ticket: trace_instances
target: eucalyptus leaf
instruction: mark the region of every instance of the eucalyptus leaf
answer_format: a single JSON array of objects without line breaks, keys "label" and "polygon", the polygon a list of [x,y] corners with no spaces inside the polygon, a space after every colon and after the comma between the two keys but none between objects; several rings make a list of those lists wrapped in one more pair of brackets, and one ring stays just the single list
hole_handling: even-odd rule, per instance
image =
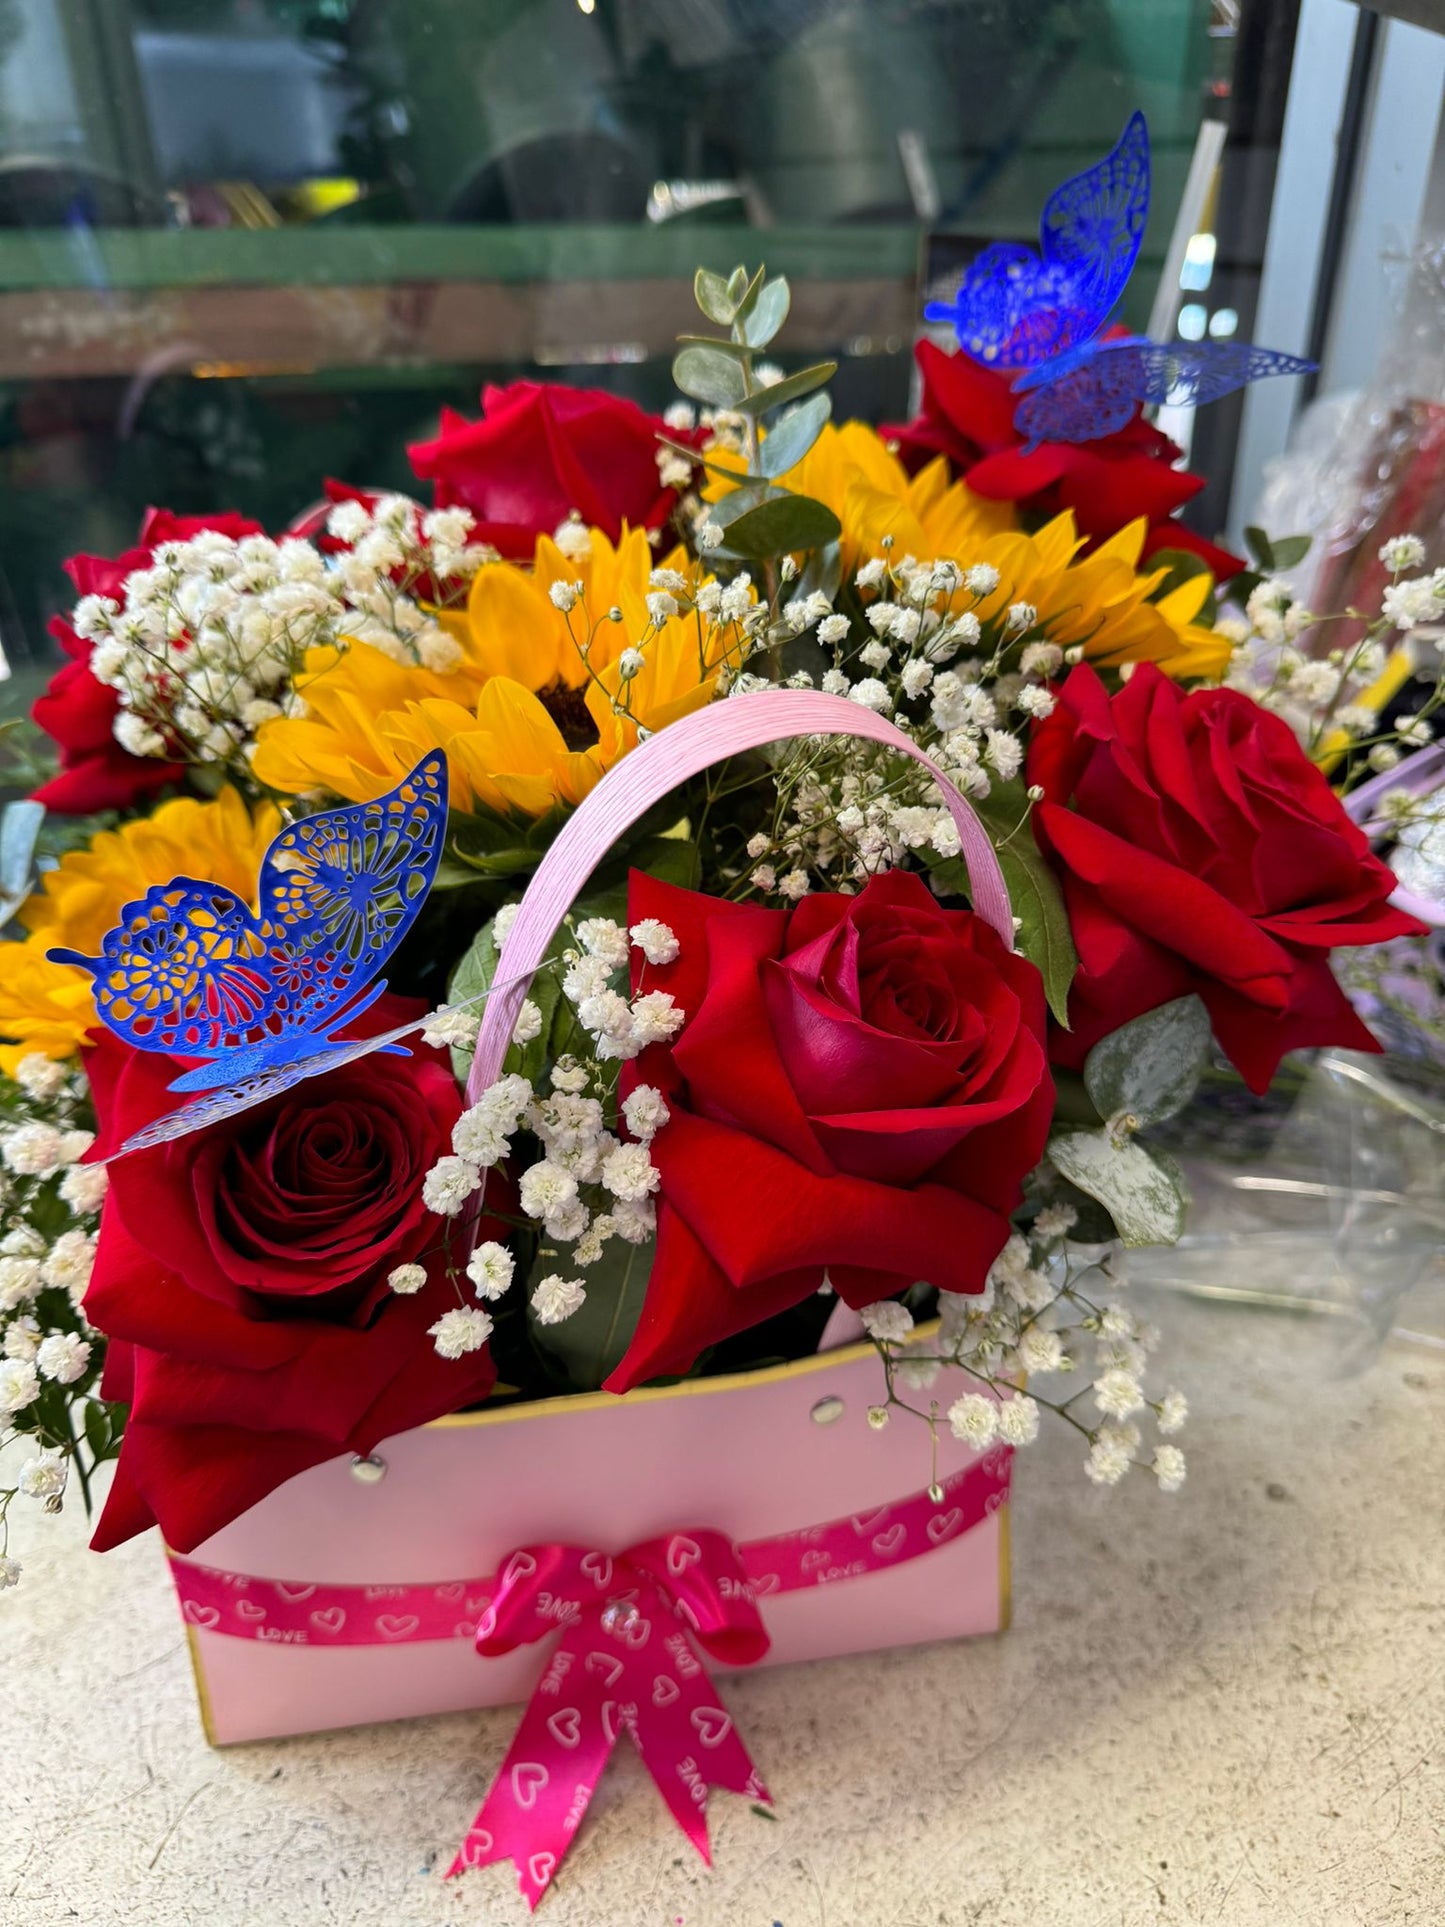
[{"label": "eucalyptus leaf", "polygon": [[1244,535],[1246,547],[1250,556],[1265,573],[1273,572],[1277,566],[1273,547],[1267,532],[1256,526],[1252,525],[1245,528]]},{"label": "eucalyptus leaf", "polygon": [[824,390],[792,408],[774,423],[763,440],[759,460],[762,474],[775,481],[799,463],[816,442],[831,413],[831,398]]},{"label": "eucalyptus leaf", "polygon": [[1061,1176],[1106,1208],[1126,1247],[1175,1244],[1184,1230],[1187,1194],[1182,1174],[1174,1160],[1161,1151],[1148,1149],[1132,1138],[1119,1139],[1107,1129],[1057,1131],[1049,1140],[1048,1155]]},{"label": "eucalyptus leaf", "polygon": [[1274,565],[1277,570],[1289,570],[1305,559],[1312,547],[1312,538],[1305,533],[1276,539],[1272,544]]},{"label": "eucalyptus leaf", "polygon": [[729,552],[747,559],[765,560],[789,552],[818,548],[838,539],[842,529],[836,515],[827,506],[808,497],[786,493],[772,497],[729,523],[724,541]]},{"label": "eucalyptus leaf", "polygon": [[749,279],[745,268],[735,269],[735,276],[744,276],[744,285],[735,303],[734,326],[740,326],[745,323],[752,312],[765,283],[766,275],[765,266],[761,266]]},{"label": "eucalyptus leaf", "polygon": [[1141,1125],[1160,1122],[1177,1114],[1190,1100],[1208,1061],[1211,1031],[1209,1016],[1198,996],[1192,995],[1161,1006],[1104,1037],[1089,1053],[1083,1069],[1088,1094],[1102,1118],[1110,1119],[1129,1114]]},{"label": "eucalyptus leaf", "polygon": [[751,282],[746,266],[738,265],[731,273],[726,282],[726,294],[736,313],[737,305],[742,302],[748,291]]},{"label": "eucalyptus leaf", "polygon": [[614,1237],[604,1245],[601,1258],[580,1274],[587,1296],[578,1311],[556,1325],[544,1325],[536,1320],[530,1306],[531,1289],[543,1277],[556,1273],[573,1275],[570,1251],[549,1246],[544,1238],[528,1282],[528,1317],[534,1342],[561,1366],[573,1390],[597,1390],[620,1361],[632,1340],[643,1306],[655,1248],[653,1240],[637,1247]]},{"label": "eucalyptus leaf", "polygon": [[738,409],[745,399],[743,370],[740,364],[721,348],[711,345],[684,347],[674,359],[672,372],[675,383],[684,393],[706,404],[729,409]]},{"label": "eucalyptus leaf", "polygon": [[837,363],[829,361],[812,366],[769,386],[760,389],[736,403],[729,405],[750,416],[759,416],[774,408],[797,400],[827,383],[837,371]]},{"label": "eucalyptus leaf", "polygon": [[774,339],[786,321],[790,305],[790,290],[786,277],[778,276],[764,283],[746,316],[739,316],[740,328],[744,341],[750,349],[764,348]]},{"label": "eucalyptus leaf", "polygon": [[31,800],[14,800],[6,805],[0,815],[0,927],[7,923],[31,891],[34,878],[34,864],[37,839],[46,814],[45,805]]},{"label": "eucalyptus leaf", "polygon": [[748,361],[752,351],[746,344],[727,338],[712,337],[684,333],[674,337],[680,348],[692,347],[716,351],[740,363]]},{"label": "eucalyptus leaf", "polygon": [[726,278],[703,268],[698,268],[694,281],[694,293],[697,306],[706,317],[721,326],[731,327],[735,312],[734,303],[730,297]]},{"label": "eucalyptus leaf", "polygon": [[788,493],[766,482],[753,483],[749,482],[733,490],[711,505],[708,512],[708,519],[716,526],[726,530],[731,524],[763,503],[788,499]]}]

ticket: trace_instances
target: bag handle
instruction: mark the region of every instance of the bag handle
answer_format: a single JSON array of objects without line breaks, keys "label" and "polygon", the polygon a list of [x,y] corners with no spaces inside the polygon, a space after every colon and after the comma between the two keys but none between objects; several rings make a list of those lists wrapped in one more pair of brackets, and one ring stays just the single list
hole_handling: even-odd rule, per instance
[{"label": "bag handle", "polygon": [[544,855],[521,901],[496,967],[495,981],[503,987],[487,1000],[465,1095],[472,1105],[498,1078],[526,991],[569,907],[621,834],[680,783],[734,754],[781,740],[818,735],[848,735],[876,742],[909,755],[933,775],[957,828],[975,909],[1012,950],[1014,930],[1010,900],[996,854],[977,813],[933,760],[897,726],[851,700],[817,691],[766,690],[714,704],[666,727],[628,753],[581,802]]}]

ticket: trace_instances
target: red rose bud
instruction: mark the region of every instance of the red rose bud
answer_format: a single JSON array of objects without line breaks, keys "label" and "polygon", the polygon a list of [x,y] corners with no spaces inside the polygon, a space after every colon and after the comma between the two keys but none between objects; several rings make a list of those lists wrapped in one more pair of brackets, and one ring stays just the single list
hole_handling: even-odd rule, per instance
[{"label": "red rose bud", "polygon": [[[180,767],[158,758],[138,757],[123,749],[112,733],[120,702],[116,691],[96,681],[88,669],[93,643],[78,635],[62,616],[53,618],[48,629],[71,659],[57,671],[32,708],[33,721],[60,746],[61,772],[38,788],[34,797],[57,814],[85,814],[108,809],[131,809],[183,774]],[[112,559],[80,554],[63,564],[79,596],[101,595],[120,602],[126,577],[150,565],[155,546],[168,541],[188,541],[207,529],[238,539],[263,532],[260,525],[230,511],[187,518],[159,508],[146,511],[136,547]]]},{"label": "red rose bud", "polygon": [[1379,1050],[1332,975],[1328,951],[1421,932],[1422,926],[1387,903],[1396,883],[1284,721],[1236,690],[1206,688],[1186,694],[1152,665],[1142,665],[1112,699],[1093,668],[1080,664],[1065,681],[1053,713],[1033,729],[1026,779],[1045,793],[1032,815],[1037,842],[1061,878],[1079,961],[1069,1005],[1070,1029],[1053,1034],[1050,1054],[1061,1065],[1077,1069],[1098,1039],[1165,1002],[1196,992],[1208,1009],[1216,1038],[1253,1091],[1264,1092],[1285,1052],[1310,1045]]},{"label": "red rose bud", "polygon": [[962,353],[950,354],[925,340],[915,350],[923,385],[919,414],[911,422],[883,429],[912,468],[943,454],[972,491],[989,499],[1012,501],[1042,520],[1072,509],[1079,532],[1092,544],[1104,541],[1141,516],[1149,523],[1142,554],[1173,549],[1198,554],[1218,581],[1227,581],[1245,566],[1242,559],[1198,536],[1171,517],[1205,486],[1203,477],[1177,467],[1180,449],[1140,415],[1121,429],[1083,444],[1043,443],[1028,453],[1013,418],[1019,399],[1012,387],[1012,372],[989,368]]},{"label": "red rose bud", "polygon": [[[463,1104],[445,1054],[417,1044],[408,1058],[377,1055],[300,1084],[267,1104],[113,1165],[85,1314],[110,1340],[104,1393],[132,1403],[119,1465],[94,1544],[105,1550],[158,1521],[171,1547],[189,1551],[290,1476],[343,1452],[367,1453],[382,1439],[486,1397],[495,1373],[485,1349],[451,1362],[438,1356],[427,1328],[457,1301],[440,1263],[441,1224],[420,1202],[424,1174],[445,1151]],[[104,1152],[179,1102],[168,1088],[179,1060],[131,1050],[107,1034],[87,1055]],[[361,1020],[367,1033],[401,1022],[421,1008],[387,996]],[[398,1296],[385,1283],[391,1269],[413,1261],[427,1266],[430,1280],[417,1292]]]},{"label": "red rose bud", "polygon": [[1054,1096],[1044,1048],[1046,1008],[1040,974],[969,910],[943,910],[918,877],[893,872],[872,879],[856,897],[819,893],[790,910],[743,907],[634,874],[628,922],[656,917],[676,932],[681,952],[670,966],[646,966],[645,989],[668,991],[687,1016],[682,1032],[623,1069],[623,1098],[640,1082],[661,1088],[671,1115],[650,1146],[661,1176],[656,1253],[638,1332],[608,1388],[622,1391],[655,1374],[687,1371],[702,1349],[806,1299],[827,1275],[843,1300],[858,1308],[923,1281],[949,1291],[978,1293],[1009,1232],[1009,1216],[1047,1138]]},{"label": "red rose bud", "polygon": [[416,475],[434,482],[436,507],[466,507],[477,518],[472,540],[491,544],[511,559],[531,560],[537,535],[550,535],[573,511],[616,543],[624,525],[646,529],[661,528],[677,504],[677,490],[662,485],[658,467],[659,433],[687,441],[631,402],[600,391],[521,381],[483,391],[483,418],[473,423],[451,409],[443,410],[439,437],[408,449]]}]

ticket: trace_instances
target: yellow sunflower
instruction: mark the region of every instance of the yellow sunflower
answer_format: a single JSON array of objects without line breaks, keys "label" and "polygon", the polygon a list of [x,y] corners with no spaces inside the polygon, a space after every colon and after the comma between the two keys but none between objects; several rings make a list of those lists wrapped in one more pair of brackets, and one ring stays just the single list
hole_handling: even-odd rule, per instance
[{"label": "yellow sunflower", "polygon": [[[841,548],[844,571],[850,573],[862,561],[882,552],[883,538],[893,536],[893,555],[928,560],[969,555],[982,540],[1018,526],[1013,505],[976,496],[962,481],[950,482],[946,460],[939,456],[912,478],[874,429],[856,420],[840,425],[827,424],[805,457],[781,478],[781,486],[827,504],[842,524]],[[744,473],[743,458],[719,449],[710,459]],[[706,491],[714,501],[729,491],[729,484],[715,477]]]},{"label": "yellow sunflower", "polygon": [[[840,517],[844,571],[883,553],[884,538],[892,537],[891,558],[993,565],[999,572],[999,589],[982,603],[969,604],[984,622],[1020,602],[1035,606],[1038,629],[1063,648],[1082,645],[1088,658],[1105,667],[1150,660],[1175,677],[1218,678],[1228,664],[1230,644],[1196,619],[1214,585],[1203,573],[1152,601],[1167,572],[1138,573],[1147,524],[1137,520],[1087,555],[1069,512],[1030,535],[1019,529],[1013,505],[975,496],[962,481],[949,482],[947,464],[940,456],[911,478],[874,429],[856,421],[839,426],[826,425],[812,449],[784,478],[782,485],[826,503]],[[714,501],[727,492],[728,483],[715,479],[708,491]],[[714,459],[742,470],[742,459],[721,452]]]},{"label": "yellow sunflower", "polygon": [[1166,578],[1166,569],[1141,575],[1137,567],[1148,526],[1143,518],[1134,521],[1087,555],[1069,511],[1031,535],[1020,532],[997,536],[960,558],[967,564],[992,564],[1000,576],[995,592],[972,606],[982,623],[1002,616],[1011,605],[1024,602],[1036,609],[1036,628],[1063,649],[1082,645],[1086,658],[1104,668],[1151,661],[1172,677],[1217,679],[1228,665],[1232,645],[1207,625],[1194,622],[1213,586],[1208,573],[1197,574],[1157,600],[1149,600]]},{"label": "yellow sunflower", "polygon": [[[458,670],[445,676],[395,662],[367,644],[311,652],[296,686],[308,713],[264,725],[253,764],[258,779],[287,794],[321,790],[359,802],[392,788],[426,750],[441,747],[447,753],[452,806],[537,816],[558,804],[576,804],[637,740],[712,700],[724,661],[741,653],[736,628],[707,621],[684,606],[673,613],[647,603],[656,564],[645,533],[626,530],[616,547],[594,530],[586,554],[569,558],[548,537],[539,538],[531,571],[505,561],[484,566],[473,581],[466,610],[437,614],[464,651]],[[695,591],[703,580],[683,550],[661,564]]]},{"label": "yellow sunflower", "polygon": [[223,883],[253,905],[262,855],[282,826],[279,811],[267,804],[252,814],[236,791],[226,788],[211,802],[180,798],[162,804],[151,816],[96,835],[88,848],[67,853],[17,913],[28,934],[24,939],[0,943],[0,1069],[12,1074],[21,1057],[36,1051],[53,1058],[70,1057],[97,1027],[90,976],[76,967],[48,962],[45,952],[54,945],[96,955],[106,932],[117,923],[122,906],[180,874]]}]

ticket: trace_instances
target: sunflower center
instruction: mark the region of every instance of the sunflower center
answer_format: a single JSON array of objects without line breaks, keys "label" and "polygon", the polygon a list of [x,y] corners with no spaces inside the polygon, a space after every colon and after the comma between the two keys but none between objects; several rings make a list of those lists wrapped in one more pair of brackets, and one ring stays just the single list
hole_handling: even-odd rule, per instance
[{"label": "sunflower center", "polygon": [[538,693],[538,698],[557,726],[568,749],[574,751],[585,750],[599,742],[599,733],[586,703],[584,690],[556,682]]}]

